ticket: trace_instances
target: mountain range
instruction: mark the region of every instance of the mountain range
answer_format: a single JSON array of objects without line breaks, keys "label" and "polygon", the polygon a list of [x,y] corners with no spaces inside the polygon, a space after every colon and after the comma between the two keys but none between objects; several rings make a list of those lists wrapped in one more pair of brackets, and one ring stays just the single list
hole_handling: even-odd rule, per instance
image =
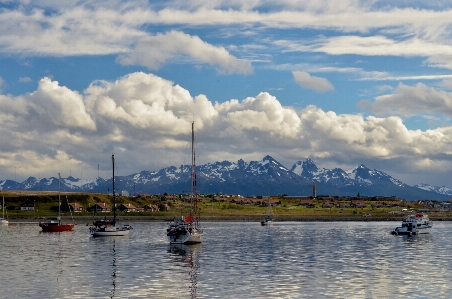
[{"label": "mountain range", "polygon": [[[236,163],[227,161],[204,164],[196,167],[197,175],[197,188],[199,193],[210,194],[208,193],[239,194],[245,196],[290,195],[295,196],[300,195],[309,196],[313,195],[313,185],[316,185],[317,195],[344,196],[393,196],[409,200],[448,200],[452,194],[452,190],[444,187],[436,187],[424,184],[420,185],[410,186],[379,170],[371,170],[362,164],[347,171],[337,168],[332,169],[318,168],[312,160],[298,161],[289,169],[284,166],[273,158],[267,155],[260,161],[253,161],[247,163],[241,159]],[[177,193],[189,193],[191,186],[191,165],[183,165],[179,167],[172,166],[156,171],[145,171],[125,176],[115,176],[116,194],[126,190],[130,194],[146,193],[150,194]],[[60,191],[89,192],[111,192],[112,180],[100,178],[89,181],[80,179],[71,176],[60,179]],[[17,190],[58,191],[58,178],[54,177],[38,179],[30,177],[21,183],[11,180],[0,180],[0,190]]]}]

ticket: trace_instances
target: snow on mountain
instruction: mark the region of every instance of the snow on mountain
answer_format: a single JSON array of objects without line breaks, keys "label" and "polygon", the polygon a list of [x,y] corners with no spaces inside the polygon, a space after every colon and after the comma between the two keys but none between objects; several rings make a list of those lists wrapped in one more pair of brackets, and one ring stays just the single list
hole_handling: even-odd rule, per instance
[{"label": "snow on mountain", "polygon": [[414,185],[414,187],[424,190],[434,192],[441,194],[452,196],[452,189],[450,189],[444,186],[440,187],[436,186],[432,186],[427,184],[422,184],[418,185]]},{"label": "snow on mountain", "polygon": [[[198,182],[198,190],[207,193],[221,192],[226,193],[263,195],[274,194],[312,195],[312,184],[316,184],[318,190],[324,194],[347,195],[361,193],[373,196],[382,195],[402,195],[412,199],[427,198],[436,198],[447,199],[447,195],[452,195],[452,190],[444,187],[435,187],[424,184],[411,187],[381,171],[375,169],[371,170],[362,164],[346,171],[339,168],[330,169],[320,168],[310,159],[297,162],[289,169],[284,166],[268,154],[260,161],[251,161],[247,163],[241,159],[236,162],[225,161],[204,164],[196,167]],[[187,192],[191,187],[191,165],[182,165],[178,167],[171,166],[155,171],[146,171],[124,176],[116,176],[115,186],[117,192],[124,190],[131,194],[140,193],[174,193]],[[71,176],[66,178],[61,178],[60,187],[62,191],[87,192],[111,192],[111,179],[97,178],[93,180],[82,180]],[[58,191],[58,178],[38,178],[30,177],[21,183],[8,180],[0,181],[0,190],[35,190]]]}]

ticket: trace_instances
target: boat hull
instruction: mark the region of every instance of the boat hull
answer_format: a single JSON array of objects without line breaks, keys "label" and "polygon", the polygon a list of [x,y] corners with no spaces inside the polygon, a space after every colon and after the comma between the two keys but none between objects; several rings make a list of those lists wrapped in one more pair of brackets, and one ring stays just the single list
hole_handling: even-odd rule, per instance
[{"label": "boat hull", "polygon": [[129,235],[129,229],[121,228],[110,227],[106,227],[104,228],[94,228],[90,229],[90,234],[95,237],[112,236],[125,236]]},{"label": "boat hull", "polygon": [[129,231],[106,231],[102,232],[95,232],[91,234],[95,237],[112,236],[127,236],[129,233]]},{"label": "boat hull", "polygon": [[391,232],[391,234],[396,235],[414,235],[425,234],[429,234],[431,226],[427,226],[429,227],[423,227],[412,230],[408,230],[402,227],[398,227]]},{"label": "boat hull", "polygon": [[203,234],[198,232],[199,233],[194,233],[192,234],[188,233],[183,235],[173,236],[167,236],[168,240],[170,243],[171,244],[189,244],[202,243]]},{"label": "boat hull", "polygon": [[43,232],[59,232],[68,231],[72,231],[74,227],[74,224],[53,225],[49,225],[45,223],[44,224],[40,224],[40,228],[41,227]]}]

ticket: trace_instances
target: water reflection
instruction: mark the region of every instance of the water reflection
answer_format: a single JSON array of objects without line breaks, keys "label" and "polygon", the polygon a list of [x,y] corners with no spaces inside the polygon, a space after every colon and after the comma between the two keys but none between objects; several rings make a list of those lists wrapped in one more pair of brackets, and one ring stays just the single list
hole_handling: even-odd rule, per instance
[{"label": "water reflection", "polygon": [[114,298],[115,297],[116,283],[116,273],[117,269],[116,262],[116,251],[115,244],[116,246],[116,241],[117,240],[113,239],[112,258],[113,256],[112,271],[113,269],[112,278],[112,289],[110,298]]},{"label": "water reflection", "polygon": [[395,222],[311,223],[277,223],[272,227],[262,227],[252,223],[209,223],[205,231],[206,243],[194,245],[168,245],[166,238],[166,223],[133,223],[135,230],[127,237],[114,237],[94,238],[86,234],[86,227],[75,226],[74,233],[45,234],[35,225],[23,225],[0,227],[0,278],[1,286],[0,299],[33,298],[198,298],[307,298],[449,298],[452,291],[450,276],[452,269],[452,222],[436,223],[430,235],[421,235],[409,238],[405,236],[393,236],[389,232],[396,224]]},{"label": "water reflection", "polygon": [[[106,237],[98,238],[93,237],[89,239],[96,243],[96,249],[98,250],[94,249],[94,260],[92,261],[93,265],[97,265],[97,267],[102,268],[106,268],[105,266],[108,265],[107,269],[109,269],[106,274],[111,278],[109,279],[106,278],[102,281],[111,285],[111,290],[109,290],[109,298],[118,298],[122,297],[117,293],[117,288],[118,284],[117,280],[118,267],[118,262],[117,241],[120,249],[120,244],[124,239],[128,239],[128,236],[122,237]],[[107,293],[109,288],[105,288],[102,286],[97,286],[95,287],[103,290]],[[98,280],[105,274],[99,273]]]},{"label": "water reflection", "polygon": [[172,255],[181,258],[177,260],[183,265],[181,266],[189,268],[189,276],[188,278],[190,282],[189,284],[190,298],[197,298],[197,289],[199,269],[199,262],[200,254],[202,250],[202,244],[194,244],[190,245],[178,244],[172,244],[168,246],[168,252]]}]

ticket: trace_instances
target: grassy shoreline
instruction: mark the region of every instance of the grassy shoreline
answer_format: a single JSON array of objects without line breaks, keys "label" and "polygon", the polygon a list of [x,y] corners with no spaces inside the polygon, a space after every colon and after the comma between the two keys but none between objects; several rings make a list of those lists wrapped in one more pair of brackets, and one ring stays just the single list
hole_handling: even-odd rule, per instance
[{"label": "grassy shoreline", "polygon": [[[399,200],[392,201],[393,207],[375,207],[375,201],[366,200],[365,207],[360,208],[350,207],[335,207],[323,208],[324,200],[314,199],[314,207],[300,206],[299,201],[280,197],[279,205],[272,207],[275,221],[279,222],[288,221],[302,221],[307,222],[318,221],[322,222],[345,221],[402,221],[407,215],[431,208],[416,203]],[[58,215],[58,192],[30,191],[0,191],[0,196],[5,196],[6,217],[12,222],[38,222]],[[266,215],[268,211],[267,206],[234,203],[230,201],[226,202],[217,202],[208,197],[204,197],[198,204],[201,216],[201,221],[207,222],[222,221],[235,221],[260,222]],[[140,207],[151,204],[162,207],[161,211],[153,212],[117,212],[118,220],[124,222],[146,222],[155,221],[160,222],[187,214],[189,204],[180,200],[165,201],[156,196],[149,198],[127,197],[117,196],[116,202],[118,207],[121,204],[130,204]],[[108,194],[90,193],[65,193],[61,192],[62,208],[66,206],[66,211],[62,211],[62,217],[64,221],[72,220],[67,209],[68,203],[79,203],[86,208],[97,203],[106,203],[112,206],[112,196]],[[104,217],[113,218],[113,212],[100,212],[95,216],[91,213],[84,212],[80,213],[73,213],[74,221],[78,223],[91,223],[95,219]],[[452,221],[452,211],[442,212],[433,209],[427,213],[432,221]],[[32,211],[21,210],[21,204],[27,201],[32,203],[36,210]],[[339,200],[339,203],[346,204],[350,202],[346,200]]]},{"label": "grassy shoreline", "polygon": [[[389,221],[401,221],[407,215],[374,216],[367,217],[359,216],[352,216],[348,215],[344,216],[334,215],[327,216],[315,215],[308,216],[304,215],[279,215],[275,217],[275,222],[353,222],[366,222]],[[260,222],[264,216],[260,215],[232,215],[230,216],[209,216],[201,217],[201,222]],[[131,216],[130,215],[117,217],[118,221],[123,222],[166,222],[173,217],[159,216]],[[78,224],[91,224],[94,219],[98,219],[103,217],[81,216],[77,216],[77,215],[72,218],[69,216],[62,216],[61,219],[65,222],[74,220],[73,221]],[[45,221],[45,218],[38,219],[34,217],[20,216],[15,216],[8,219],[10,223],[31,222],[36,222]],[[430,220],[435,221],[452,221],[452,216],[446,215],[429,215]]]}]

